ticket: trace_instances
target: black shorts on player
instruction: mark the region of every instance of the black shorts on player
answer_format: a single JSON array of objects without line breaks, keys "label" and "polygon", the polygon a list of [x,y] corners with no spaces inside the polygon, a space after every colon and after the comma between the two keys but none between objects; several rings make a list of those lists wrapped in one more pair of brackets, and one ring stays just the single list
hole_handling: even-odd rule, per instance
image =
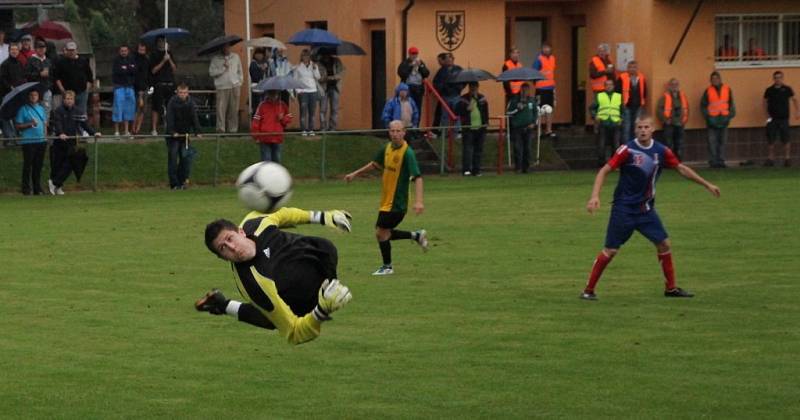
[{"label": "black shorts on player", "polygon": [[399,225],[405,217],[406,213],[404,212],[392,212],[380,211],[376,223],[376,227],[384,229],[393,229]]},{"label": "black shorts on player", "polygon": [[784,144],[788,144],[790,139],[789,120],[787,119],[773,119],[766,125],[767,135],[767,139],[769,144],[773,144],[779,139]]}]

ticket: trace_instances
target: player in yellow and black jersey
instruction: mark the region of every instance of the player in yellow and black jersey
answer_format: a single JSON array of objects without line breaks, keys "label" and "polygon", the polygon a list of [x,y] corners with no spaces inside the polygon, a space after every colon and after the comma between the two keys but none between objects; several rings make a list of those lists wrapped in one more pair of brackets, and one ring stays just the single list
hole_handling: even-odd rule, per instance
[{"label": "player in yellow and black jersey", "polygon": [[283,208],[271,214],[252,212],[247,215],[239,226],[225,219],[220,219],[206,225],[205,240],[208,249],[231,264],[239,291],[246,302],[229,300],[218,290],[213,290],[196,302],[196,309],[218,315],[236,315],[238,320],[267,329],[275,329],[292,344],[298,344],[312,340],[320,334],[321,322],[331,319],[330,314],[348,303],[352,296],[348,288],[337,280],[338,253],[333,243],[326,239],[285,232],[281,228],[300,224],[317,223],[345,232],[351,231],[350,214],[341,210],[321,211],[309,211],[292,208]]}]

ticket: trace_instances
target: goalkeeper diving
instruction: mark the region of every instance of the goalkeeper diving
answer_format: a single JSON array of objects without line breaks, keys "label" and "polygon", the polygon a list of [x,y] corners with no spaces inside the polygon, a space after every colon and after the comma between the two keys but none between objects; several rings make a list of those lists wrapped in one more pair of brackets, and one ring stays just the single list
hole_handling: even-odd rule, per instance
[{"label": "goalkeeper diving", "polygon": [[338,252],[332,242],[323,238],[284,232],[281,228],[304,224],[320,224],[348,234],[351,230],[351,215],[342,210],[308,211],[295,208],[283,208],[273,213],[267,214],[256,212],[248,213],[239,226],[228,220],[219,219],[208,224],[205,231],[205,242],[208,249],[222,259],[229,261],[243,302],[228,299],[216,288],[195,303],[196,310],[218,315],[231,315],[243,322],[266,329],[275,329],[292,344],[299,344],[315,339],[320,333],[321,323],[332,319],[331,314],[346,305],[352,298],[351,291],[337,279]]}]

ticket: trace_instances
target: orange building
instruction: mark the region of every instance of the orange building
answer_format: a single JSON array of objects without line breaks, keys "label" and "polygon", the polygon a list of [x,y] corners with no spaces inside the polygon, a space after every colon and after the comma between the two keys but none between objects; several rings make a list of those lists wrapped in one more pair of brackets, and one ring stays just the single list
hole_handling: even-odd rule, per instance
[{"label": "orange building", "polygon": [[[731,127],[763,127],[766,117],[762,105],[762,96],[774,70],[783,69],[788,84],[800,88],[800,4],[795,0],[756,2],[744,0],[400,0],[251,0],[251,37],[267,35],[286,41],[294,32],[310,27],[326,28],[341,38],[361,45],[367,52],[366,56],[341,58],[347,68],[341,97],[340,128],[350,129],[376,127],[384,101],[399,81],[396,70],[408,46],[416,46],[433,74],[437,69],[436,54],[451,50],[459,65],[499,73],[509,47],[520,47],[523,65],[530,66],[543,40],[550,43],[557,58],[555,123],[585,124],[586,120],[588,63],[599,43],[610,44],[612,61],[622,64],[635,57],[641,70],[648,78],[651,91],[647,106],[652,113],[668,79],[678,77],[692,107],[688,128],[703,128],[704,124],[698,106],[712,70],[720,70],[724,81],[732,87],[738,111]],[[225,33],[245,34],[245,2],[228,0],[225,4]],[[502,114],[504,97],[501,83],[485,82],[480,89],[489,97],[491,115]],[[288,54],[292,62],[298,62],[301,47],[291,46]],[[755,43],[760,53],[747,54]]]}]

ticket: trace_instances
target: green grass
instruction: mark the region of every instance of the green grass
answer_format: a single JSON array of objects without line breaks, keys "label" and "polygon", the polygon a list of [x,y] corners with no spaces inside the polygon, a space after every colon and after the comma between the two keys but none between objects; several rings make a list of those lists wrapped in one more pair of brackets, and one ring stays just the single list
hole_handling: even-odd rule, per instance
[{"label": "green grass", "polygon": [[305,208],[347,208],[354,214],[354,232],[346,237],[319,226],[302,226],[298,232],[331,237],[340,249],[340,278],[353,289],[354,299],[313,342],[292,348],[274,333],[194,311],[192,302],[215,285],[235,297],[230,268],[203,248],[203,224],[216,217],[238,218],[242,214],[231,187],[69,194],[63,197],[0,196],[0,261],[0,398],[3,418],[529,418],[533,417],[742,418],[799,418],[800,302],[797,215],[800,210],[798,170],[704,172],[723,189],[718,201],[696,185],[667,172],[659,185],[659,210],[672,237],[679,285],[698,293],[691,301],[662,298],[662,278],[652,246],[636,235],[613,262],[598,286],[598,303],[577,299],[594,256],[602,245],[614,177],[606,184],[604,209],[595,217],[583,210],[593,175],[587,171],[479,178],[426,178],[426,214],[408,217],[401,227],[429,229],[433,249],[425,255],[412,243],[394,243],[396,275],[382,279],[369,276],[381,260],[372,232],[379,187],[375,179],[352,184],[300,182],[292,205]]}]

